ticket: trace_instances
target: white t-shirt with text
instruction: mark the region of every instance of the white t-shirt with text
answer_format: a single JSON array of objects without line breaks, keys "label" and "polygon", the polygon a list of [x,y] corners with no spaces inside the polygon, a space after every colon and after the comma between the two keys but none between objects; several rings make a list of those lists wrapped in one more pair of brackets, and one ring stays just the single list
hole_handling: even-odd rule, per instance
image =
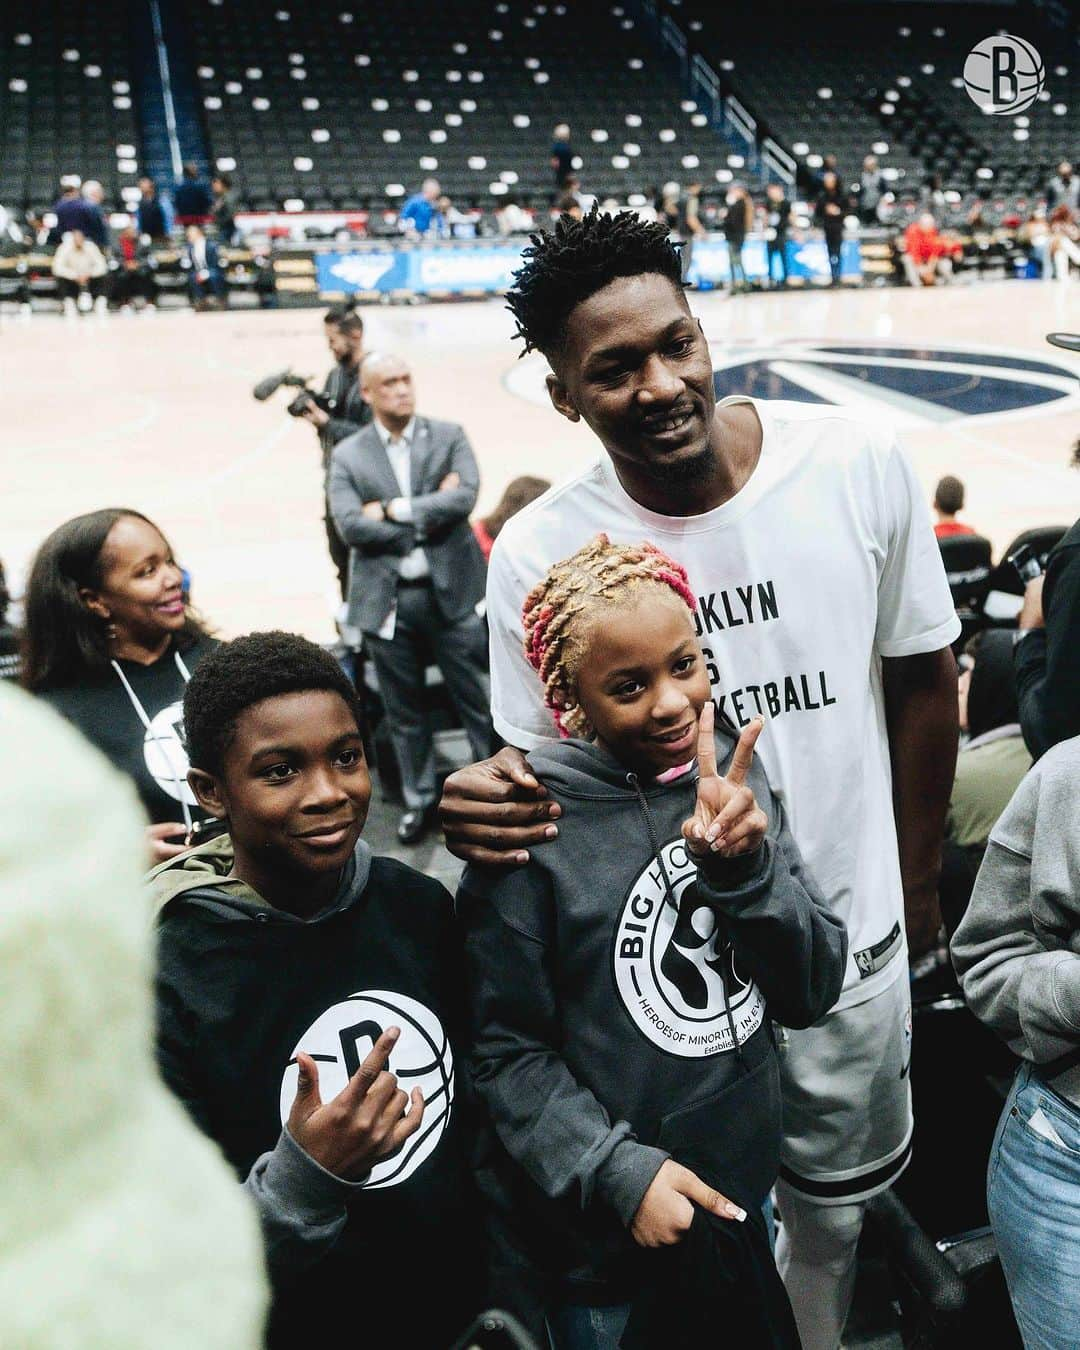
[{"label": "white t-shirt with text", "polygon": [[768,719],[757,749],[807,863],[831,906],[849,927],[849,959],[840,1008],[864,1002],[906,971],[902,896],[880,660],[936,651],[950,644],[961,631],[920,487],[892,432],[830,406],[735,398],[723,402],[752,402],[764,432],[759,463],[739,493],[712,511],[692,517],[658,516],[625,493],[606,454],[526,508],[504,526],[492,552],[487,593],[494,726],[506,742],[526,750],[557,734],[537,675],[524,658],[521,603],[553,563],[568,556],[603,530],[616,542],[651,541],[686,567],[698,604],[696,620],[719,717],[736,730],[760,712]]}]

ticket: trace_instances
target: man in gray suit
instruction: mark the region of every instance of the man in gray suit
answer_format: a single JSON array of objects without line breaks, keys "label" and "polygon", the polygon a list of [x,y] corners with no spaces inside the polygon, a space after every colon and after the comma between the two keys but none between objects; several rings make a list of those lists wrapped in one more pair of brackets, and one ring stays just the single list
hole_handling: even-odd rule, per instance
[{"label": "man in gray suit", "polygon": [[332,452],[329,480],[330,508],[337,530],[350,549],[348,623],[362,631],[377,673],[401,774],[406,809],[397,828],[402,843],[416,843],[434,820],[437,797],[433,736],[425,692],[424,669],[435,658],[477,758],[487,757],[492,742],[485,628],[476,610],[485,593],[486,568],[468,519],[477,497],[480,475],[468,440],[460,425],[416,416],[412,373],[401,357],[375,353],[364,360],[361,379],[363,396],[373,411],[375,421],[339,442]]}]

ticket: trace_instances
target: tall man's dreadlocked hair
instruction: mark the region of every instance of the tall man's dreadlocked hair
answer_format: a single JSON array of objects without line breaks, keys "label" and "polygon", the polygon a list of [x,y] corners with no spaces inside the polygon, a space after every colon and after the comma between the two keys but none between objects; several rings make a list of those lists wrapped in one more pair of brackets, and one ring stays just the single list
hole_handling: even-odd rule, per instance
[{"label": "tall man's dreadlocked hair", "polygon": [[531,590],[522,607],[526,657],[545,684],[545,699],[561,736],[587,737],[591,732],[586,715],[577,702],[576,681],[584,655],[588,620],[603,606],[626,605],[638,589],[649,584],[667,586],[693,611],[697,605],[684,568],[651,544],[613,545],[606,534],[600,534],[572,556],[552,566],[544,579]]},{"label": "tall man's dreadlocked hair", "polygon": [[507,305],[517,321],[516,334],[525,341],[522,355],[536,348],[547,355],[561,343],[570,311],[616,278],[656,273],[668,278],[681,290],[681,260],[677,248],[670,243],[666,224],[643,222],[633,211],[600,214],[595,206],[582,220],[561,215],[552,233],[544,232],[531,236],[532,245],[524,250],[525,263],[515,274],[515,286],[507,295]]}]

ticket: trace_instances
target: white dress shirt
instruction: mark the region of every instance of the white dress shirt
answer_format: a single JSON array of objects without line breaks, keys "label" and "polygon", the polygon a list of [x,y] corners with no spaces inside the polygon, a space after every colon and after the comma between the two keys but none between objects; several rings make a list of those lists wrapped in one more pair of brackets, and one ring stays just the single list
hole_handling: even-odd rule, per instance
[{"label": "white dress shirt", "polygon": [[[390,502],[393,521],[406,523],[412,520],[411,499],[411,451],[415,430],[415,417],[412,417],[399,436],[395,436],[376,418],[374,424],[388,457],[400,490],[400,495]],[[430,570],[422,547],[418,545],[400,560],[400,577],[405,580],[414,580],[430,575]]]}]

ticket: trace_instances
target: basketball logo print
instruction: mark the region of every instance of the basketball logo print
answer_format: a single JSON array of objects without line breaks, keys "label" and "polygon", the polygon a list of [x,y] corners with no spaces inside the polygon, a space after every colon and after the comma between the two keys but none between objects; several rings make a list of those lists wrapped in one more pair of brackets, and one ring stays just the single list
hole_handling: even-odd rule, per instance
[{"label": "basketball logo print", "polygon": [[614,978],[622,1003],[637,1029],[650,1041],[668,1053],[687,1058],[705,1057],[734,1049],[733,1031],[741,1045],[762,1025],[766,1001],[752,980],[739,975],[731,945],[723,937],[715,914],[705,903],[695,906],[685,892],[696,876],[696,864],[681,838],[666,844],[661,854],[676,904],[669,902],[663,872],[655,858],[633,883],[618,919],[613,946]]},{"label": "basketball logo print", "polygon": [[1011,35],[998,35],[981,40],[966,57],[963,73],[964,84],[969,95],[983,112],[994,115],[1010,115],[1023,112],[1035,102],[1045,83],[1045,70],[1040,54],[1029,42]]},{"label": "basketball logo print", "polygon": [[397,1076],[399,1088],[407,1094],[419,1086],[425,1102],[422,1125],[398,1150],[375,1165],[362,1185],[371,1190],[401,1184],[433,1154],[449,1123],[454,1091],[454,1068],[452,1050],[438,1018],[420,1002],[394,991],[368,990],[354,994],[325,1011],[299,1039],[281,1080],[280,1113],[283,1125],[287,1122],[297,1091],[298,1071],[296,1055],[303,1051],[317,1063],[320,1095],[324,1103],[337,1096],[361,1065],[384,1030],[393,1025],[401,1031],[386,1067]]},{"label": "basketball logo print", "polygon": [[189,762],[183,739],[182,702],[178,701],[161,710],[151,721],[144,738],[144,760],[149,774],[165,794],[190,806],[197,806],[197,801],[186,780]]}]

